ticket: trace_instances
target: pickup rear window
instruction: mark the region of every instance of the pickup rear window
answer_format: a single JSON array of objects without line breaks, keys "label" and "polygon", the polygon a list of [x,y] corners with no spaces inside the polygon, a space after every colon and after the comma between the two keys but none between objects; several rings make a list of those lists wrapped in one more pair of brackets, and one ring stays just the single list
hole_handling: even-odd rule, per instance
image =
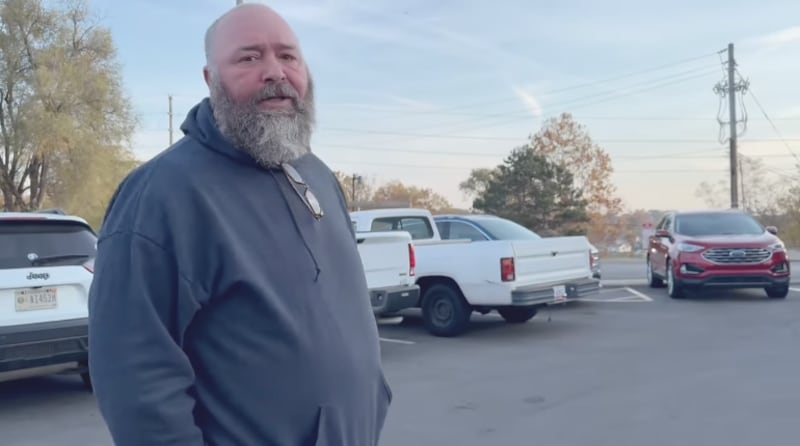
[{"label": "pickup rear window", "polygon": [[82,255],[92,258],[96,256],[96,236],[90,228],[80,223],[64,221],[26,220],[0,221],[0,269],[25,268],[31,267],[31,261],[28,257],[31,253],[40,258],[63,256],[76,256],[75,259],[66,259],[62,262],[53,263],[48,266],[54,266],[66,264],[79,264],[84,263],[77,257]]},{"label": "pickup rear window", "polygon": [[413,240],[424,239],[429,239],[433,237],[433,230],[428,219],[423,217],[384,217],[374,219],[371,226],[371,231],[375,232],[390,231],[405,231],[409,233]]}]

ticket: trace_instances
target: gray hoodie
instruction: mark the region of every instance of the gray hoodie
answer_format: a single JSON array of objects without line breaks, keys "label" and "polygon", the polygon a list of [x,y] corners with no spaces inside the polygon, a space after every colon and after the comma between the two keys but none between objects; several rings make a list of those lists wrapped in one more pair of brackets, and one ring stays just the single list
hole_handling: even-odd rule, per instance
[{"label": "gray hoodie", "polygon": [[378,335],[359,254],[343,197],[333,173],[315,156],[310,154],[292,163],[317,197],[325,214],[316,220],[282,171],[260,168],[252,158],[228,144],[217,129],[207,98],[192,109],[182,126],[185,138],[126,177],[113,197],[99,239],[94,279],[90,292],[90,370],[99,407],[117,446],[271,446],[369,446],[376,445],[391,401],[391,391],[382,371]]}]

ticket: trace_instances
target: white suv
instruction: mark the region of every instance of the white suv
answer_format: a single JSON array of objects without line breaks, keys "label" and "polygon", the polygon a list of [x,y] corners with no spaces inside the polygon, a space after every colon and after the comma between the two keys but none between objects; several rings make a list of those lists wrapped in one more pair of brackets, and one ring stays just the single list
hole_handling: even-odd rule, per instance
[{"label": "white suv", "polygon": [[93,276],[93,268],[96,251],[96,234],[85,220],[55,210],[24,213],[0,212],[0,381],[65,372],[80,373],[86,386],[91,388],[88,369],[88,296]]}]

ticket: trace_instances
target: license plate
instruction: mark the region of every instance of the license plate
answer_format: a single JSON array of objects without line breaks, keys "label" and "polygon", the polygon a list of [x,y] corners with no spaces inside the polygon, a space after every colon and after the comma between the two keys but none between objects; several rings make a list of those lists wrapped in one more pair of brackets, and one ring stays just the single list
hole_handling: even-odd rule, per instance
[{"label": "license plate", "polygon": [[57,288],[43,288],[41,289],[17,290],[15,293],[15,308],[17,312],[45,310],[52,309],[57,307]]},{"label": "license plate", "polygon": [[555,300],[555,302],[565,302],[567,299],[567,293],[566,288],[564,285],[561,285],[553,287],[553,291]]}]

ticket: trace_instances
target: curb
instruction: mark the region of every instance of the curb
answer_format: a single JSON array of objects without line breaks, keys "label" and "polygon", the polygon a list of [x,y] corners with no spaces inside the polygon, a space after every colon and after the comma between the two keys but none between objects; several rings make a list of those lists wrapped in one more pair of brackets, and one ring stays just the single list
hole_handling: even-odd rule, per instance
[{"label": "curb", "polygon": [[[618,286],[622,287],[631,286],[647,286],[649,282],[645,279],[613,279],[611,280],[601,280],[601,286]],[[796,286],[800,285],[800,279],[796,279],[794,280],[790,280],[790,286]]]}]

